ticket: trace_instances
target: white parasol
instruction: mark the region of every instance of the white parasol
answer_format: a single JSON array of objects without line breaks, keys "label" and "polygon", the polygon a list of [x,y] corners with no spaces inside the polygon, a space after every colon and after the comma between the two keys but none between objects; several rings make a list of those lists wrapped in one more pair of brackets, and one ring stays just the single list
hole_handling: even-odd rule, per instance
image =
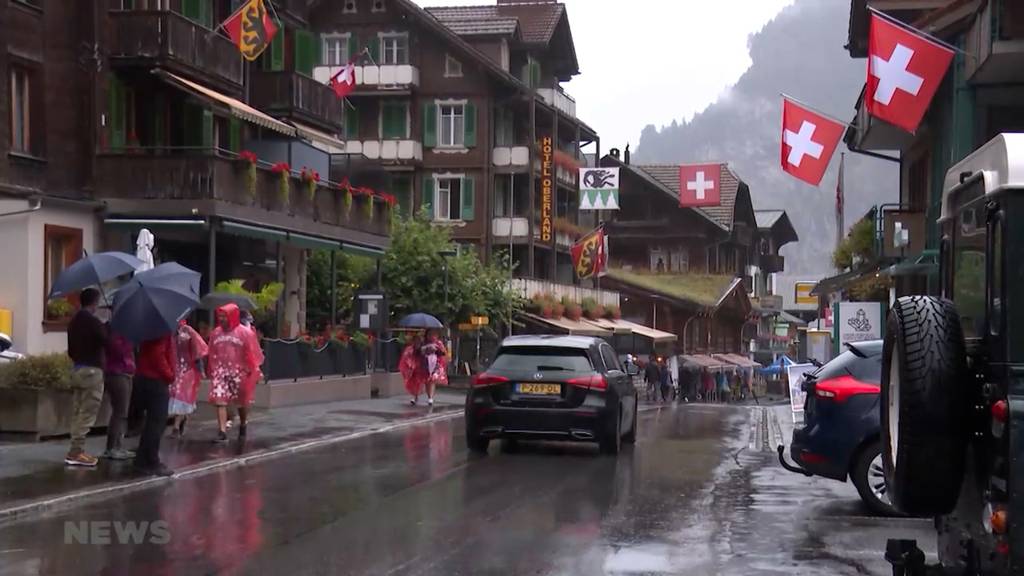
[{"label": "white parasol", "polygon": [[140,272],[154,268],[154,259],[152,251],[155,245],[155,236],[147,229],[143,228],[138,234],[137,243],[136,257],[143,262],[143,266],[138,271]]}]

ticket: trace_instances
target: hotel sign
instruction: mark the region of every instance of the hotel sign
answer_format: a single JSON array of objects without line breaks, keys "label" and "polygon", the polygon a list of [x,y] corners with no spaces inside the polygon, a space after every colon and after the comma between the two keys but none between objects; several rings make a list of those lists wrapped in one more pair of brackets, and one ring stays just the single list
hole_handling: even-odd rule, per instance
[{"label": "hotel sign", "polygon": [[541,141],[542,164],[541,187],[541,242],[553,244],[554,237],[553,228],[553,171],[552,167],[553,151],[552,137],[544,137]]}]

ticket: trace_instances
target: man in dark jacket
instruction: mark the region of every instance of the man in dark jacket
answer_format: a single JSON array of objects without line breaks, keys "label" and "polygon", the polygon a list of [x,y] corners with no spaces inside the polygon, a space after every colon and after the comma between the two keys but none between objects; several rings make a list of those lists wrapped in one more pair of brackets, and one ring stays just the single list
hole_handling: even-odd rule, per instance
[{"label": "man in dark jacket", "polygon": [[660,372],[656,357],[651,356],[644,370],[644,376],[646,387],[648,400],[652,400],[656,399],[656,391],[661,381]]},{"label": "man in dark jacket", "polygon": [[142,473],[160,476],[169,476],[174,473],[160,462],[159,451],[162,437],[167,424],[169,400],[169,387],[175,379],[175,356],[172,335],[168,334],[162,338],[142,343],[138,354],[134,387],[138,392],[137,397],[139,410],[145,412],[145,419],[134,461],[135,467]]},{"label": "man in dark jacket", "polygon": [[80,292],[80,308],[68,325],[68,355],[72,361],[71,385],[73,393],[70,434],[71,438],[70,449],[64,461],[69,466],[96,467],[97,459],[85,452],[85,437],[94,424],[102,401],[104,389],[104,352],[107,336],[106,328],[96,315],[100,297],[99,291],[91,287]]}]

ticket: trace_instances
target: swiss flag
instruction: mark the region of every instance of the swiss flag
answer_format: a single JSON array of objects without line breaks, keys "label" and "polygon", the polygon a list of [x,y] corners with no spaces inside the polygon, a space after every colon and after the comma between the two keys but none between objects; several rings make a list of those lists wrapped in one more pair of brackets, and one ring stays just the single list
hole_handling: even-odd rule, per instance
[{"label": "swiss flag", "polygon": [[870,114],[912,133],[916,131],[953,58],[953,51],[913,31],[895,23],[876,13],[872,13],[869,31],[869,45],[867,83],[865,94],[866,107]]},{"label": "swiss flag", "polygon": [[354,62],[350,62],[330,78],[330,86],[334,91],[336,95],[339,99],[344,98],[354,91],[356,83],[355,78],[355,69]]},{"label": "swiss flag", "polygon": [[819,185],[842,136],[845,129],[844,124],[816,113],[788,99],[784,99],[781,147],[781,166],[784,171],[797,178],[815,186]]},{"label": "swiss flag", "polygon": [[721,164],[680,165],[679,174],[680,183],[679,202],[680,207],[702,207],[719,206],[721,202],[721,188],[720,184]]}]

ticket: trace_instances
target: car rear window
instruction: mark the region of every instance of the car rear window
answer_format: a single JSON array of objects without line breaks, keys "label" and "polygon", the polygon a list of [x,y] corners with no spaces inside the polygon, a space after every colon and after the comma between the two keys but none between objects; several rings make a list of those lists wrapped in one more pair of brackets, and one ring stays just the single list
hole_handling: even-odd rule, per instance
[{"label": "car rear window", "polygon": [[816,371],[813,375],[817,381],[825,380],[842,376],[852,376],[859,381],[879,385],[881,381],[881,354],[864,358],[859,357],[851,352],[846,351]]},{"label": "car rear window", "polygon": [[531,347],[524,346],[501,349],[489,370],[520,371],[556,371],[579,372],[592,372],[593,368],[586,350],[569,348]]}]

